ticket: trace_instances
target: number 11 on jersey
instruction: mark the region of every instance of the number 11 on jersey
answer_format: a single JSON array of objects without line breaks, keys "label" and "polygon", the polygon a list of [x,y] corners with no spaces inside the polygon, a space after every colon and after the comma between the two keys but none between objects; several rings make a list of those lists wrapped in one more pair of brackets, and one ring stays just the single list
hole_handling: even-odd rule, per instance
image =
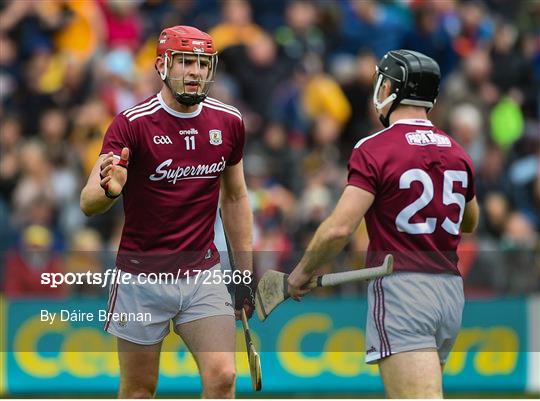
[{"label": "number 11 on jersey", "polygon": [[193,136],[189,135],[191,136],[186,136],[184,137],[186,144],[186,150],[194,150],[195,148],[195,136]]}]

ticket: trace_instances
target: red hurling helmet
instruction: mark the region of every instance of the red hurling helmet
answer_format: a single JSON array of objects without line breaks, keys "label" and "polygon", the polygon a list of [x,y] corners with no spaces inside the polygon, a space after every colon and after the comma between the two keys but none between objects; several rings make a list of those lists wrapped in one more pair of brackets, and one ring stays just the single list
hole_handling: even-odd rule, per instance
[{"label": "red hurling helmet", "polygon": [[[160,72],[160,77],[170,89],[177,101],[181,103],[189,106],[197,104],[203,101],[207,95],[214,78],[218,60],[217,53],[215,50],[213,40],[210,35],[194,27],[180,25],[166,28],[162,31],[159,37],[156,52],[158,57],[163,57],[165,61],[165,66],[163,72]],[[185,84],[184,77],[180,78],[170,78],[169,73],[173,58],[176,54],[181,54],[184,61],[185,55],[196,55],[200,67],[201,56],[207,57],[209,61],[209,70],[208,77],[198,82],[202,90],[195,93],[190,93],[185,90]],[[183,80],[183,91],[173,90],[169,80]]]}]

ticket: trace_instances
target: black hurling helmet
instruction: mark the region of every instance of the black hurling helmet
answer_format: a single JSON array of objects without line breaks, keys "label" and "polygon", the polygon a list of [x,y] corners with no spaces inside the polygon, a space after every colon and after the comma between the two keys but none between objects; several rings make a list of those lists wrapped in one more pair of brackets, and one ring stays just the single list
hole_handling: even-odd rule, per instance
[{"label": "black hurling helmet", "polygon": [[[399,104],[425,107],[429,113],[433,107],[439,92],[439,85],[441,76],[439,67],[436,61],[429,57],[419,52],[408,50],[396,50],[386,53],[377,66],[374,86],[373,103],[378,112],[382,110],[388,103],[393,102],[386,116],[380,115],[379,119],[385,127],[389,127],[389,119],[390,115]],[[378,100],[378,93],[382,83],[385,78],[391,81],[391,95],[380,102]]]}]

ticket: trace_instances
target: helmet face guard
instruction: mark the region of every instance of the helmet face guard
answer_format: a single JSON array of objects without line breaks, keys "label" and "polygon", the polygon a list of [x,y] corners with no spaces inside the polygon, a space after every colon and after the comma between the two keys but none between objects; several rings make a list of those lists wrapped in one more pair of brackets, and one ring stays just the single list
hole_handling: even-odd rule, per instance
[{"label": "helmet face guard", "polygon": [[[171,51],[165,54],[164,67],[163,72],[160,72],[160,77],[171,91],[173,95],[178,102],[187,106],[191,106],[202,102],[207,97],[211,84],[214,80],[218,59],[217,54],[210,56],[208,61],[209,65],[208,76],[204,79],[198,79],[197,84],[200,88],[196,93],[188,92],[186,89],[186,83],[191,82],[183,76],[178,78],[170,77],[170,70],[175,57],[181,57],[182,59],[183,69],[185,69],[186,60],[188,56],[195,54],[193,53]],[[197,68],[201,70],[201,55],[196,53],[196,57]],[[179,86],[176,81],[181,81]],[[202,57],[207,58],[204,54]]]},{"label": "helmet face guard", "polygon": [[[178,102],[187,106],[192,106],[202,102],[207,97],[211,84],[214,80],[217,67],[218,59],[217,53],[214,49],[213,40],[209,35],[195,28],[187,26],[174,26],[176,27],[166,28],[161,32],[157,49],[157,56],[164,58],[164,67],[163,71],[159,72],[160,77]],[[187,60],[191,63],[195,59],[199,72],[202,68],[202,62],[208,62],[208,75],[193,82],[186,80],[185,75],[178,78],[169,76],[172,68],[175,57],[181,57],[184,71]],[[196,92],[188,92],[185,87],[191,83],[196,83],[198,87]],[[177,81],[181,81],[179,85]]]},{"label": "helmet face guard", "polygon": [[[377,65],[376,69],[373,98],[373,103],[377,111],[381,111],[385,106],[392,103],[386,115],[380,114],[379,118],[384,126],[388,128],[390,114],[401,104],[427,108],[428,113],[433,107],[439,92],[440,70],[436,61],[418,52],[407,50],[398,50],[388,52]],[[381,86],[385,79],[389,80],[391,87],[389,96],[381,101],[378,100]]]}]

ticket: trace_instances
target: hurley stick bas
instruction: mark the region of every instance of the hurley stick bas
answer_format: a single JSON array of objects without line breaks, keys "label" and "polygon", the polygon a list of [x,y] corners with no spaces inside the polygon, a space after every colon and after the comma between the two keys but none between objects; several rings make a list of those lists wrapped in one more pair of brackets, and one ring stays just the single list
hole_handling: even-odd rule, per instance
[{"label": "hurley stick bas", "polygon": [[[268,316],[277,306],[290,297],[287,280],[289,275],[284,273],[273,270],[269,270],[263,275],[258,284],[255,296],[256,311],[260,320],[264,321]],[[382,265],[374,267],[322,275],[312,278],[304,287],[311,288],[331,286],[357,281],[367,280],[388,275],[392,273],[393,269],[393,255],[387,254]]]},{"label": "hurley stick bas", "polygon": [[260,358],[259,354],[256,350],[252,340],[249,326],[245,311],[242,308],[242,320],[247,352],[250,371],[252,382],[252,386],[255,391],[260,391],[262,388],[262,374]]},{"label": "hurley stick bas", "polygon": [[[244,308],[241,312],[243,330],[244,332],[248,360],[252,382],[252,387],[254,391],[261,391],[262,387],[262,373],[260,357],[253,343],[247,317]],[[229,261],[232,269],[235,270],[234,257],[224,228],[223,226],[223,231],[225,239]],[[221,210],[219,210],[220,218],[221,216]]]}]

